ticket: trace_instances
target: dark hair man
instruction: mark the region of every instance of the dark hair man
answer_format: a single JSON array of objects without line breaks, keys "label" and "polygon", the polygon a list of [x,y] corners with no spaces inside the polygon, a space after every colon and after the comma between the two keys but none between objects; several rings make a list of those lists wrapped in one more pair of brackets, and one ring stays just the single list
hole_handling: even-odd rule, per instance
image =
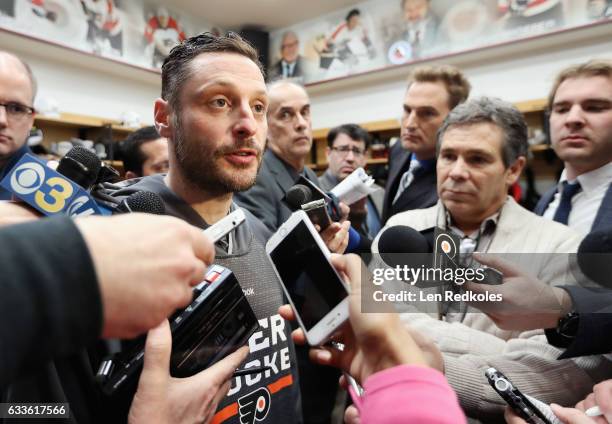
[{"label": "dark hair man", "polygon": [[436,134],[443,121],[453,108],[467,99],[471,87],[464,75],[456,68],[449,66],[424,66],[415,68],[408,77],[408,86],[404,97],[400,139],[391,149],[389,159],[389,176],[387,180],[383,210],[383,225],[392,215],[406,210],[424,208],[434,205],[437,201],[435,152]]},{"label": "dark hair man", "polygon": [[[155,124],[161,136],[168,139],[170,167],[166,176],[156,175],[126,182],[126,188],[114,194],[120,197],[142,189],[158,193],[164,201],[167,214],[180,218],[197,227],[204,229],[218,221],[237,208],[233,201],[233,193],[247,189],[254,184],[262,158],[268,126],[266,119],[268,96],[256,49],[234,33],[218,37],[205,33],[188,39],[173,49],[162,65],[162,92],[154,107]],[[252,336],[249,342],[250,352],[244,367],[269,366],[270,370],[257,374],[233,378],[228,395],[221,399],[215,418],[216,422],[234,423],[260,420],[298,422],[301,416],[294,347],[290,339],[290,328],[278,314],[278,308],[283,302],[283,295],[277,278],[266,256],[264,246],[269,234],[260,221],[247,211],[247,221],[216,245],[216,262],[231,269],[240,283],[259,321],[261,329]]]},{"label": "dark hair man", "polygon": [[[34,112],[33,104],[36,93],[36,83],[33,75],[28,65],[16,56],[6,52],[0,52],[0,181],[6,174],[23,155],[31,152],[26,142],[34,121]],[[6,200],[11,199],[11,193],[0,187],[0,200]]]},{"label": "dark hair man", "polygon": [[[327,136],[328,147],[327,152],[328,167],[326,171],[319,179],[321,186],[325,191],[329,191],[359,167],[366,168],[367,154],[371,137],[367,131],[358,125],[354,124],[344,124],[331,129]],[[373,239],[381,228],[381,212],[384,193],[383,188],[379,187],[380,189],[369,196],[351,205],[349,217],[352,226],[363,236]]]},{"label": "dark hair man", "polygon": [[536,213],[545,217],[567,225],[584,234],[612,226],[612,60],[593,60],[582,64],[569,67],[560,72],[554,83],[549,96],[550,126],[550,135],[553,148],[560,159],[564,161],[565,168],[557,185],[544,194],[535,209]]},{"label": "dark hair man", "polygon": [[139,129],[128,136],[121,145],[121,149],[126,179],[141,177],[161,173],[167,173],[169,164],[168,159],[168,142],[166,138],[161,137],[154,126],[150,126]]},{"label": "dark hair man", "polygon": [[[529,270],[531,274],[549,285],[575,282],[566,257],[558,253],[575,253],[582,237],[572,229],[544,219],[524,209],[508,196],[508,189],[518,179],[525,164],[528,149],[527,126],[521,113],[512,105],[497,99],[477,98],[457,106],[448,116],[438,131],[437,157],[437,188],[440,199],[434,207],[403,212],[391,218],[387,225],[408,225],[429,237],[433,236],[435,227],[441,227],[459,237],[458,251],[467,255],[475,251],[487,253],[513,253],[508,257],[517,267]],[[472,307],[462,301],[443,301],[439,306],[445,319],[441,321],[424,314],[407,314],[406,321],[411,327],[432,337],[443,355],[443,364],[435,364],[448,378],[467,414],[471,417],[488,421],[495,416],[500,418],[504,411],[494,391],[486,384],[480,384],[485,369],[490,366],[500,367],[511,380],[522,380],[524,391],[535,397],[562,404],[574,404],[599,379],[612,373],[612,363],[603,356],[558,360],[561,351],[550,346],[540,333],[519,333],[500,330],[485,314],[474,314]],[[574,382],[572,390],[567,390],[560,380]],[[372,251],[379,251],[376,239]],[[587,375],[598,377],[583,378]]]}]

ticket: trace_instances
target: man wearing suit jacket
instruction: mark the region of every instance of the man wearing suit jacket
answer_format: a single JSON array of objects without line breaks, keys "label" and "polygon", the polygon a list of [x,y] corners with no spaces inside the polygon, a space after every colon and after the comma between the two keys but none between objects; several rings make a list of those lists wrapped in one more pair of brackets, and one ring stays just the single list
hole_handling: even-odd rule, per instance
[{"label": "man wearing suit jacket", "polygon": [[567,68],[558,75],[549,97],[551,143],[556,153],[564,162],[565,167],[558,184],[543,195],[535,209],[536,213],[545,217],[567,225],[584,234],[597,230],[612,227],[612,60],[594,60],[586,63]]},{"label": "man wearing suit jacket", "polygon": [[436,134],[450,110],[467,99],[471,86],[460,70],[450,66],[425,66],[415,68],[408,77],[408,85],[403,104],[403,113],[401,121],[401,145],[397,147],[393,146],[389,160],[389,173],[383,205],[383,223],[394,214],[408,210],[426,208],[434,205],[438,199],[436,188],[435,154]]},{"label": "man wearing suit jacket", "polygon": [[269,71],[269,81],[273,81],[278,79],[297,78],[303,77],[304,67],[304,58],[299,53],[299,40],[295,32],[291,31],[288,31],[283,34],[281,44],[281,59],[272,66]]}]

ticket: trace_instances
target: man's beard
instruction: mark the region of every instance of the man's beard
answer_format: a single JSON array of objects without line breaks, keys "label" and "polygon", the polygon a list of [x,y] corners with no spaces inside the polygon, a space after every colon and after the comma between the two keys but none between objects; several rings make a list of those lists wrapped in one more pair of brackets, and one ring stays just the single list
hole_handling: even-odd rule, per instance
[{"label": "man's beard", "polygon": [[[215,149],[210,146],[205,139],[199,142],[186,140],[181,121],[177,117],[174,121],[175,128],[172,145],[181,174],[192,184],[209,193],[220,195],[244,191],[250,188],[255,184],[257,174],[261,165],[262,151],[253,138],[241,140],[230,146],[225,146]],[[239,165],[228,165],[229,170],[225,170],[220,167],[218,162],[226,154],[240,148],[248,148],[257,150],[257,171],[251,176],[250,165],[244,166],[241,171]]]}]

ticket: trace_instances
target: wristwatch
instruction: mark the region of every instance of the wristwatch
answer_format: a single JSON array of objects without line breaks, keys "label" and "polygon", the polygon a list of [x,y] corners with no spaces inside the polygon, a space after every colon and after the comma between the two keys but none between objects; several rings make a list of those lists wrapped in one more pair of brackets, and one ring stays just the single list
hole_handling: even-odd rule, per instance
[{"label": "wristwatch", "polygon": [[557,341],[565,347],[569,346],[573,341],[576,336],[579,326],[579,315],[576,311],[572,311],[559,319],[558,324],[556,329],[556,333],[558,337]]}]

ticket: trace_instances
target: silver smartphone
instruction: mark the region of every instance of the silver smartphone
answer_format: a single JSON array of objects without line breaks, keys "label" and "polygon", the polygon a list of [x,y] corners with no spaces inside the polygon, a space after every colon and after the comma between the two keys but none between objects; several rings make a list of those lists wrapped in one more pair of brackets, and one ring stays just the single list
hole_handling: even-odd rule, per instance
[{"label": "silver smartphone", "polygon": [[281,282],[285,293],[296,314],[298,323],[305,333],[308,343],[312,346],[323,344],[348,318],[348,288],[329,260],[331,254],[306,213],[300,210],[293,213],[290,217],[269,240],[266,246],[266,251]]}]

